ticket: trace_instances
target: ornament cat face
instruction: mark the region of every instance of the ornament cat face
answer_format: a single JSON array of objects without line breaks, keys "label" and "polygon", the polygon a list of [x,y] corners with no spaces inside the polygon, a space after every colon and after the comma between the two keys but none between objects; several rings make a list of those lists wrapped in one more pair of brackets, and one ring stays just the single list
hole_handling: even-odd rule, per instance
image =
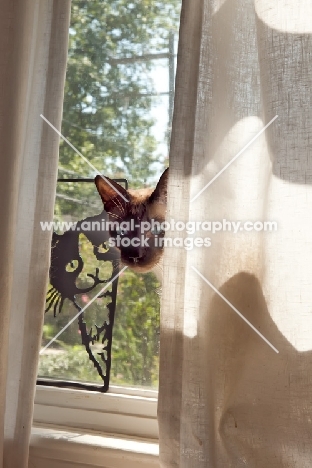
[{"label": "ornament cat face", "polygon": [[95,183],[104,205],[105,211],[109,214],[110,228],[109,232],[111,241],[120,252],[121,260],[123,264],[138,272],[148,272],[155,268],[159,263],[162,257],[163,249],[162,240],[164,236],[164,231],[160,229],[161,223],[165,221],[167,202],[167,192],[168,168],[162,175],[155,189],[145,189],[127,190],[114,181],[106,177],[104,179],[100,176],[95,177]]}]

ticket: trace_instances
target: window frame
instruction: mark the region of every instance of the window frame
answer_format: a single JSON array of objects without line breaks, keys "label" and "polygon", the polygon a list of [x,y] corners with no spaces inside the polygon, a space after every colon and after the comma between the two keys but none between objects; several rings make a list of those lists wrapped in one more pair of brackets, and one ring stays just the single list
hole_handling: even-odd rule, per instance
[{"label": "window frame", "polygon": [[149,439],[158,440],[158,432],[157,411],[158,391],[137,388],[113,386],[106,393],[92,392],[86,390],[37,385],[35,398],[33,424],[35,426],[56,427],[60,429],[73,429],[87,431],[94,431],[104,434],[116,434],[143,439]]}]

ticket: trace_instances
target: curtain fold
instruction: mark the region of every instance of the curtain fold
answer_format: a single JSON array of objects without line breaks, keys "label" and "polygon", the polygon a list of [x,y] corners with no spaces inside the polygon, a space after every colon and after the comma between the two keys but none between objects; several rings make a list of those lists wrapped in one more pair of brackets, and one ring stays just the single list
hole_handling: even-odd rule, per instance
[{"label": "curtain fold", "polygon": [[51,233],[41,231],[40,221],[52,220],[57,174],[59,138],[41,118],[41,113],[57,127],[60,128],[66,67],[70,5],[70,0],[45,0],[9,1],[3,0],[0,5],[0,95],[1,109],[0,120],[1,166],[0,176],[1,212],[0,244],[1,254],[0,272],[1,282],[0,347],[0,467],[11,468],[28,467],[28,455],[39,350],[40,349],[46,288],[48,275]]},{"label": "curtain fold", "polygon": [[[312,223],[309,218],[312,205],[312,141],[311,137],[312,119],[312,31],[309,1],[283,0],[182,0],[182,7],[174,111],[170,155],[170,174],[168,198],[168,218],[181,221],[218,222],[218,231],[214,233],[203,223],[194,235],[183,232],[184,237],[210,238],[211,247],[167,248],[165,252],[161,320],[160,375],[158,415],[160,434],[160,461],[162,467],[198,468],[202,467],[307,468],[311,465],[312,351]],[[277,230],[264,231],[264,222],[276,222]],[[249,232],[242,223],[247,222],[260,223]],[[225,222],[241,222],[236,232]],[[170,237],[181,237],[181,231],[171,231]],[[270,122],[268,128],[249,143]],[[208,187],[197,197],[198,193],[211,181]]]}]

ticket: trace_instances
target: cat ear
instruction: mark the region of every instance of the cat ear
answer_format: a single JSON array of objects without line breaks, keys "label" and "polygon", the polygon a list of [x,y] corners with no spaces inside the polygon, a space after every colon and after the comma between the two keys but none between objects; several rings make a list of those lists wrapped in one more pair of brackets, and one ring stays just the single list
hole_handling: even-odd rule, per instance
[{"label": "cat ear", "polygon": [[120,197],[124,201],[128,201],[129,197],[126,190],[120,185],[116,182],[112,180],[107,177],[103,178],[103,177],[99,175],[95,177],[95,184],[104,204],[117,197]]},{"label": "cat ear", "polygon": [[169,168],[167,168],[164,172],[160,178],[158,183],[153,193],[151,194],[150,199],[151,202],[156,202],[161,203],[166,205],[167,203],[167,189],[169,173]]}]

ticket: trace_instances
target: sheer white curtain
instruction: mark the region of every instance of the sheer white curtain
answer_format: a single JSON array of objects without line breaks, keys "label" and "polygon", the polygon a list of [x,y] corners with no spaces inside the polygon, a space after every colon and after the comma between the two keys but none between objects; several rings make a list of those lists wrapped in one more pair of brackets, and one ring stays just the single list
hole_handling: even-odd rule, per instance
[{"label": "sheer white curtain", "polygon": [[57,172],[58,150],[58,137],[40,118],[41,113],[59,128],[61,120],[62,104],[66,66],[70,0],[2,0],[0,4],[0,125],[1,160],[0,183],[1,216],[0,235],[0,267],[1,301],[0,326],[0,468],[24,468],[28,466],[28,448],[31,425],[38,356],[41,340],[45,294],[49,262],[50,239],[51,233],[41,231],[39,221],[52,219]]},{"label": "sheer white curtain", "polygon": [[[186,251],[182,248],[167,248],[165,255],[161,324],[160,388],[159,395],[160,457],[162,467],[207,468],[241,467],[256,468],[309,468],[312,460],[312,245],[312,38],[312,3],[308,0],[183,0],[170,160],[169,218],[182,221],[277,221],[277,232],[248,231],[239,229],[237,233],[222,230],[214,234],[200,229],[194,237],[211,237],[211,246]],[[218,177],[196,199],[192,200],[252,139],[276,115],[276,120]],[[238,315],[238,310],[262,336]],[[225,300],[236,308],[236,313]]]}]

